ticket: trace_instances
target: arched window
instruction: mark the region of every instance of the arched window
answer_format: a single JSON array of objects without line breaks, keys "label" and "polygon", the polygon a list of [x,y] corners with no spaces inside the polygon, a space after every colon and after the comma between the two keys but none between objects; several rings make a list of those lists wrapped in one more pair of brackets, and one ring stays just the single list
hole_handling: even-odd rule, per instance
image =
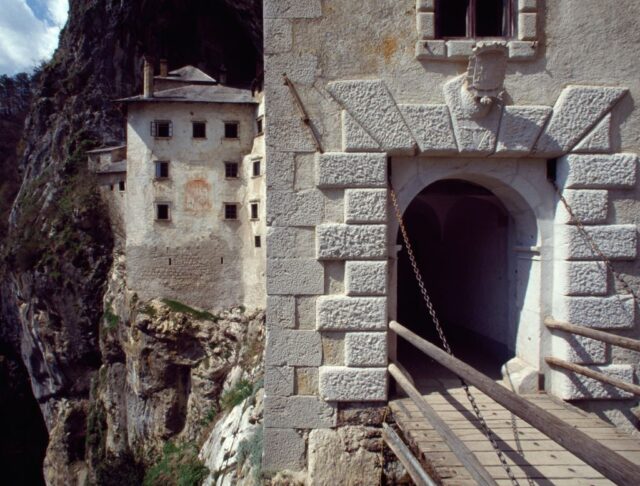
[{"label": "arched window", "polygon": [[513,0],[436,0],[436,34],[438,38],[470,38],[491,37],[510,38],[513,33]]}]

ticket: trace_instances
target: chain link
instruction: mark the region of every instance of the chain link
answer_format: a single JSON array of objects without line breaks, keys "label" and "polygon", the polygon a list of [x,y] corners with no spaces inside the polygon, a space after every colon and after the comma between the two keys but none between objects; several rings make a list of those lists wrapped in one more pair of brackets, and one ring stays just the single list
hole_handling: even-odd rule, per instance
[{"label": "chain link", "polygon": [[593,238],[576,216],[573,210],[555,182],[551,182],[560,200],[570,216],[569,224],[575,225],[583,238],[587,243],[591,249],[592,252],[602,260],[607,268],[621,285],[626,292],[633,297],[635,305],[638,305],[638,297],[625,278],[616,271],[612,263],[601,250]]},{"label": "chain link", "polygon": [[[408,256],[427,310],[434,324],[440,340],[444,349],[449,355],[454,356],[438,317],[425,285],[414,254],[399,206],[396,194],[390,181],[389,184],[390,194]],[[498,445],[495,435],[491,430],[486,422],[468,385],[462,377],[458,377],[468,400],[472,407],[474,413],[477,418],[483,432],[490,442],[511,482],[515,486],[519,486],[519,483],[511,469]]]}]

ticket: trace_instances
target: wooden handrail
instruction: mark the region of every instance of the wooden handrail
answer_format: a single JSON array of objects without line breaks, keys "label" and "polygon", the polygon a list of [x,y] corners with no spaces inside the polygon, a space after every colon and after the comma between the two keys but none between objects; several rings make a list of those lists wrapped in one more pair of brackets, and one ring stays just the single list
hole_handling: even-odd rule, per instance
[{"label": "wooden handrail", "polygon": [[640,386],[617,379],[583,366],[582,366],[552,357],[545,358],[546,363],[551,366],[560,368],[585,376],[611,385],[638,396],[640,396]]},{"label": "wooden handrail", "polygon": [[419,462],[393,429],[388,424],[383,423],[382,435],[385,442],[404,466],[407,472],[417,486],[437,486],[437,484],[424,470]]},{"label": "wooden handrail", "polygon": [[629,485],[636,484],[640,475],[640,467],[560,419],[509,390],[455,357],[451,356],[441,349],[412,332],[393,320],[389,326],[392,331],[405,339],[440,364],[462,378],[514,414],[540,431],[598,471],[610,480],[618,484]]},{"label": "wooden handrail", "polygon": [[475,456],[464,443],[438,415],[423,397],[421,393],[412,385],[402,371],[394,364],[389,364],[388,369],[396,382],[407,394],[412,400],[423,415],[467,470],[474,480],[481,485],[488,485],[497,486],[496,482]]},{"label": "wooden handrail", "polygon": [[614,345],[624,348],[640,352],[640,341],[633,339],[616,335],[584,326],[575,325],[570,323],[557,321],[550,318],[545,319],[545,324],[549,329],[558,330],[590,338]]}]

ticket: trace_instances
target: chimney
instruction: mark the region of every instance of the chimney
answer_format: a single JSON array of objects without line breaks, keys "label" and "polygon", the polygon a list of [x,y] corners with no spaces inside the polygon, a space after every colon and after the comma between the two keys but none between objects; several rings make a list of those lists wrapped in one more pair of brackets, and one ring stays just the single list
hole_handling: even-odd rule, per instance
[{"label": "chimney", "polygon": [[223,85],[227,83],[227,70],[224,64],[220,66],[218,80],[219,84],[223,84]]},{"label": "chimney", "polygon": [[168,75],[168,61],[165,59],[161,59],[160,62],[160,76],[163,77],[167,77]]},{"label": "chimney", "polygon": [[146,57],[144,59],[144,65],[143,72],[144,76],[143,87],[143,98],[152,98],[154,93],[154,69],[152,61]]}]

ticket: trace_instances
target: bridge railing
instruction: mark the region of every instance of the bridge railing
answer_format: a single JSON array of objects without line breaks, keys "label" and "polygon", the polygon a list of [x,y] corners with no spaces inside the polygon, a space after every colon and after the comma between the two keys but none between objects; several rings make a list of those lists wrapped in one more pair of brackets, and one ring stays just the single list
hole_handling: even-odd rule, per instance
[{"label": "bridge railing", "polygon": [[[407,341],[469,384],[474,386],[486,395],[569,451],[613,482],[624,485],[636,485],[640,476],[640,467],[569,424],[504,387],[482,373],[417,335],[397,322],[393,321],[389,324],[390,330]],[[396,364],[389,364],[389,371],[398,384],[410,397],[467,469],[480,484],[496,484],[478,462],[473,455],[445,424],[446,429],[438,430],[436,424],[439,418],[419,392]],[[434,415],[436,422],[432,421]]]}]

